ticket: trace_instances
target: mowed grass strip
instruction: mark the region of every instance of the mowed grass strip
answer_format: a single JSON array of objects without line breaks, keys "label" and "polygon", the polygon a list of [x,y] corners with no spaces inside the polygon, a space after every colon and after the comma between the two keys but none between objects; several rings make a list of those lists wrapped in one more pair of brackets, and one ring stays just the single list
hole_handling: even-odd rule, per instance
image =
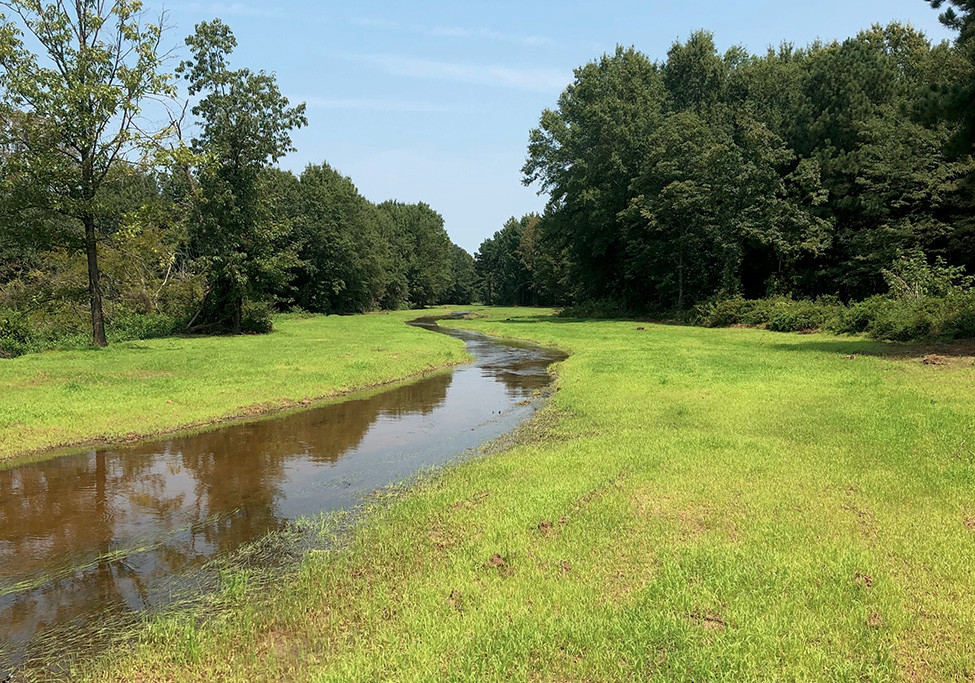
[{"label": "mowed grass strip", "polygon": [[99,350],[48,352],[0,361],[0,462],[14,457],[72,444],[132,439],[238,417],[260,414],[314,400],[386,383],[467,360],[462,342],[403,324],[422,314],[414,310],[394,313],[357,316],[280,316],[272,334],[218,337],[182,337],[121,343]]},{"label": "mowed grass strip", "polygon": [[969,359],[942,366],[871,356],[885,347],[857,340],[739,330],[711,330],[621,322],[571,322],[521,310],[492,310],[491,318],[461,323],[464,327],[561,346],[574,354],[559,368],[558,391],[513,449],[455,466],[386,506],[373,507],[346,547],[309,555],[298,570],[267,596],[241,596],[221,615],[200,623],[191,613],[157,618],[143,633],[136,648],[104,661],[91,678],[122,681],[389,680],[901,680],[961,680],[975,677],[975,453],[975,372]]}]

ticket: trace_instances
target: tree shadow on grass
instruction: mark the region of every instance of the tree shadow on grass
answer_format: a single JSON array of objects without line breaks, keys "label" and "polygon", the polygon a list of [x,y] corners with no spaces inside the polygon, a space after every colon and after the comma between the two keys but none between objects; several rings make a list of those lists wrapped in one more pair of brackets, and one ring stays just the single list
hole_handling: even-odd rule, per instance
[{"label": "tree shadow on grass", "polygon": [[[680,322],[669,320],[657,320],[634,318],[598,318],[564,317],[556,315],[533,315],[504,318],[506,319],[495,318],[493,322],[502,322],[514,324],[533,323],[545,322],[562,324],[583,323],[618,322],[631,323],[635,325],[643,325],[650,324],[655,325],[682,326]],[[474,315],[468,319],[483,319],[491,317],[486,315]]]},{"label": "tree shadow on grass", "polygon": [[835,353],[853,359],[857,356],[879,357],[884,359],[918,363],[934,366],[975,367],[975,339],[970,339],[935,342],[885,342],[853,337],[845,338],[836,338],[817,340],[789,341],[773,344],[773,349],[782,350]]}]

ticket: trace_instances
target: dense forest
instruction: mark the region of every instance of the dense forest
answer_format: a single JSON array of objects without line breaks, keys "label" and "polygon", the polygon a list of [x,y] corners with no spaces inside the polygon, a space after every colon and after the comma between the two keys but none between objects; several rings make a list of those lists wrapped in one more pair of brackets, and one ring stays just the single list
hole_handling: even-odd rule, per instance
[{"label": "dense forest", "polygon": [[550,196],[545,214],[513,219],[482,244],[476,258],[489,303],[581,305],[581,309],[673,314],[728,298],[784,297],[852,302],[890,293],[940,296],[967,291],[975,266],[975,167],[973,160],[975,63],[971,2],[956,2],[942,14],[942,22],[960,31],[956,43],[933,44],[910,25],[876,26],[842,42],[817,43],[801,48],[786,44],[757,56],[737,46],[719,54],[711,33],[700,31],[673,45],[661,64],[634,49],[620,48],[576,70],[574,80],[531,133],[523,178]]},{"label": "dense forest", "polygon": [[[292,105],[281,93],[273,74],[230,66],[237,40],[222,21],[202,22],[186,40],[187,56],[170,74],[164,70],[163,17],[156,23],[144,23],[138,2],[40,4],[15,1],[2,3],[16,18],[0,22],[0,280],[0,353],[8,356],[52,346],[80,345],[188,331],[200,333],[268,331],[275,311],[296,310],[330,314],[470,301],[475,294],[473,258],[449,240],[442,217],[427,204],[371,203],[358,192],[351,180],[325,164],[309,166],[298,176],[275,165],[292,148],[291,131],[307,124],[303,105]],[[147,114],[169,120],[166,126],[146,130]]]}]

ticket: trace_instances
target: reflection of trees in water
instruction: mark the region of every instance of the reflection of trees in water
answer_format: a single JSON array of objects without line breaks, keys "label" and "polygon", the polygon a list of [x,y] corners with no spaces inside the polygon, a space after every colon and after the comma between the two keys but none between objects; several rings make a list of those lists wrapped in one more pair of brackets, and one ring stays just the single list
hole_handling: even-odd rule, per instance
[{"label": "reflection of trees in water", "polygon": [[[0,539],[6,552],[0,562],[0,585],[93,562],[94,566],[51,579],[37,589],[0,597],[0,624],[5,624],[1,643],[25,640],[47,625],[65,624],[109,608],[138,609],[150,599],[147,586],[184,572],[216,554],[226,553],[283,525],[277,508],[288,458],[301,458],[331,464],[359,444],[377,418],[430,413],[444,402],[453,376],[444,373],[362,399],[347,401],[285,416],[119,451],[104,450],[0,472]],[[150,551],[129,554],[122,560],[94,561],[116,550],[156,544]]]}]

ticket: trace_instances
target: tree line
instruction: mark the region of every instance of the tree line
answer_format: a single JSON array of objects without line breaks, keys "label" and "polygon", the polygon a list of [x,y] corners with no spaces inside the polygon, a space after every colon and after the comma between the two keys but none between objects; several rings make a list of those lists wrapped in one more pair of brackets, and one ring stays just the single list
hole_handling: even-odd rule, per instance
[{"label": "tree line", "polygon": [[230,28],[218,19],[198,24],[185,42],[188,54],[170,73],[165,67],[164,15],[151,22],[137,0],[54,2],[3,0],[0,17],[0,301],[0,352],[9,355],[73,336],[104,346],[109,339],[177,332],[232,332],[268,330],[274,310],[300,309],[320,313],[343,313],[470,300],[474,295],[472,257],[449,241],[442,217],[428,205],[367,201],[348,179],[323,162],[296,175],[275,165],[292,147],[291,132],[307,124],[304,105],[289,103],[271,74],[230,64],[237,42]]},{"label": "tree line", "polygon": [[664,61],[656,62],[634,48],[619,48],[575,70],[575,78],[531,133],[523,179],[549,195],[545,213],[512,220],[482,245],[475,257],[488,302],[506,304],[574,304],[604,302],[626,311],[678,313],[724,297],[831,297],[850,302],[889,292],[899,273],[947,274],[958,284],[975,271],[975,165],[973,161],[975,60],[971,0],[952,0],[941,21],[959,31],[957,41],[934,44],[915,28],[897,23],[872,27],[845,41],[817,42],[802,48],[786,43],[757,56],[738,46],[719,53],[712,34],[702,30],[671,47]]}]

